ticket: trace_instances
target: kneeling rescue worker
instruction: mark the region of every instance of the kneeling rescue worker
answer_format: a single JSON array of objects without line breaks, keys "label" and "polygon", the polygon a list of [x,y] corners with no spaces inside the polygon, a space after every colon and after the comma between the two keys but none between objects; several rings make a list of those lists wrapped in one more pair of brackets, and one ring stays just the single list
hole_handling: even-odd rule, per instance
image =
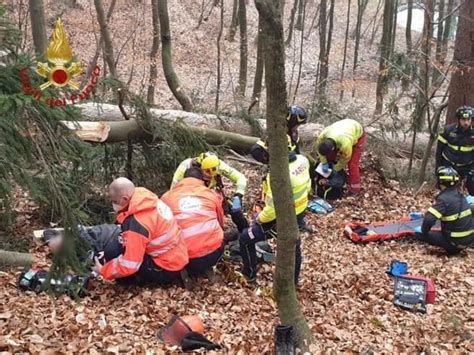
[{"label": "kneeling rescue worker", "polygon": [[186,246],[180,235],[180,230],[170,208],[153,193],[145,188],[137,187],[128,179],[122,177],[115,180],[110,184],[108,193],[117,216],[117,221],[121,224],[124,249],[124,253],[102,265],[97,258],[93,270],[109,280],[116,280],[125,284],[168,284],[180,279],[180,272],[188,263],[188,255]]},{"label": "kneeling rescue worker", "polygon": [[189,158],[181,162],[174,174],[171,186],[172,189],[178,182],[184,178],[184,174],[187,169],[192,167],[196,167],[201,169],[208,188],[222,190],[224,186],[221,177],[225,177],[232,181],[235,187],[235,191],[231,208],[226,200],[224,203],[225,212],[230,215],[239,232],[248,227],[248,223],[242,211],[242,199],[246,189],[247,183],[247,179],[243,174],[220,159],[215,153],[209,152],[205,152],[194,158]]},{"label": "kneeling rescue worker", "polygon": [[324,129],[318,137],[315,144],[324,173],[329,172],[330,167],[329,163],[334,163],[332,174],[337,174],[342,171],[348,166],[349,194],[356,194],[360,192],[361,186],[361,181],[359,164],[364,148],[367,136],[361,124],[353,119],[343,119],[332,124]]},{"label": "kneeling rescue worker", "polygon": [[[240,240],[240,251],[243,262],[242,272],[249,282],[255,281],[257,273],[257,258],[255,244],[268,238],[272,238],[277,236],[276,216],[270,184],[271,177],[268,173],[262,185],[265,204],[263,208],[254,219],[252,225],[241,233]],[[295,147],[288,136],[289,162],[289,168],[291,185],[293,193],[293,200],[298,222],[298,226],[304,224],[304,214],[308,204],[308,194],[311,189],[311,180],[309,172],[309,162],[307,158],[294,152]],[[252,156],[257,160],[263,163],[268,163],[269,158],[267,145],[262,141],[260,141],[252,147],[251,152]],[[299,238],[296,245],[295,272],[295,284],[298,283],[302,260],[301,245]]]},{"label": "kneeling rescue worker", "polygon": [[181,235],[186,244],[189,257],[189,263],[186,268],[190,276],[196,276],[204,274],[214,266],[222,256],[224,249],[224,234],[223,230],[224,222],[224,212],[222,206],[222,195],[206,187],[204,182],[202,173],[199,168],[193,167],[186,170],[184,175],[184,179],[180,181],[169,191],[162,196],[162,200],[171,208],[181,230]]},{"label": "kneeling rescue worker", "polygon": [[[442,190],[437,196],[434,204],[430,207],[425,215],[421,229],[422,234],[417,234],[418,240],[437,246],[444,248],[449,255],[456,254],[465,248],[474,243],[474,222],[472,212],[468,203],[465,197],[460,190],[460,175],[451,167],[439,167],[437,173],[437,177],[439,186]],[[441,222],[441,231],[431,231],[431,229],[439,218]]]}]

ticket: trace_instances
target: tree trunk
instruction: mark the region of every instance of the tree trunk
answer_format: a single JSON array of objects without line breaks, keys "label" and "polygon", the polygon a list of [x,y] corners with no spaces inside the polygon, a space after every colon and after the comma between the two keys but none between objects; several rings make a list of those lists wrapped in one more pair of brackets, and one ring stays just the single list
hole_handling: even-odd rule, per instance
[{"label": "tree trunk", "polygon": [[327,34],[327,0],[321,0],[320,7],[319,33],[319,63],[320,63],[318,87],[318,93],[320,97],[325,96],[327,83],[328,73],[328,64],[327,60],[328,58],[326,50],[327,48],[326,40]]},{"label": "tree trunk", "polygon": [[29,0],[30,17],[31,21],[31,26],[33,41],[36,53],[40,58],[44,58],[46,54],[47,46],[47,40],[45,20],[44,7],[43,0]]},{"label": "tree trunk", "polygon": [[345,70],[347,55],[347,49],[349,33],[351,6],[351,0],[348,0],[347,14],[346,23],[345,38],[344,42],[343,61],[341,69],[341,75],[340,79],[341,87],[339,100],[342,101],[342,100],[344,96],[344,82],[343,84],[344,78]]},{"label": "tree trunk", "polygon": [[259,105],[262,88],[263,75],[264,71],[264,50],[263,37],[261,33],[262,30],[261,25],[261,20],[259,15],[258,24],[257,49],[256,67],[254,81],[252,100],[257,106]]},{"label": "tree trunk", "polygon": [[405,33],[406,42],[407,50],[407,55],[411,56],[412,48],[412,26],[413,6],[413,1],[415,0],[407,0],[407,21]]},{"label": "tree trunk", "polygon": [[467,105],[474,106],[474,29],[473,25],[474,21],[474,1],[463,1],[459,13],[463,15],[459,17],[458,28],[456,34],[455,46],[453,60],[453,65],[454,69],[450,83],[449,92],[448,110],[447,115],[447,123],[456,122],[455,113],[456,109],[463,105]]},{"label": "tree trunk", "polygon": [[306,5],[307,0],[300,0],[298,6],[297,20],[295,26],[296,29],[300,31],[302,31],[303,27],[303,16],[304,8]]},{"label": "tree trunk", "polygon": [[103,39],[103,48],[104,58],[109,68],[110,73],[112,77],[117,78],[117,75],[115,63],[115,59],[113,47],[113,43],[107,25],[106,17],[103,8],[102,0],[94,0],[94,4],[96,9],[98,22],[100,28],[101,36]]},{"label": "tree trunk", "polygon": [[422,42],[421,48],[420,73],[419,88],[417,91],[414,119],[419,132],[425,124],[426,116],[426,110],[428,105],[430,85],[431,71],[431,51],[433,32],[434,0],[425,0],[424,22]]},{"label": "tree trunk", "polygon": [[305,26],[306,18],[306,11],[307,1],[309,0],[300,0],[303,5],[302,23],[300,39],[300,48],[297,79],[296,81],[294,93],[292,100],[292,105],[296,100],[299,87],[301,78],[303,61],[304,41]]},{"label": "tree trunk", "polygon": [[227,38],[230,42],[234,41],[237,28],[238,24],[238,8],[239,0],[233,0],[232,16],[231,23],[228,34]]},{"label": "tree trunk", "polygon": [[238,11],[240,34],[240,65],[238,87],[238,94],[241,98],[245,97],[245,94],[247,82],[247,60],[248,54],[247,31],[247,24],[246,5],[245,0],[239,0],[239,11]]},{"label": "tree trunk", "polygon": [[169,20],[168,11],[167,0],[158,0],[158,10],[160,26],[162,46],[162,64],[165,77],[168,85],[173,94],[182,107],[184,111],[193,111],[193,105],[190,99],[181,86],[177,75],[174,70],[172,62],[171,40]]},{"label": "tree trunk", "polygon": [[[368,1],[369,0],[357,0],[358,7],[357,8],[357,16],[355,32],[354,58],[353,61],[353,79],[355,79],[355,74],[357,67],[358,64],[359,50],[361,34],[361,31],[363,15],[365,11]],[[355,97],[355,86],[352,92],[352,97]]]},{"label": "tree trunk", "polygon": [[152,12],[152,26],[153,36],[152,45],[150,53],[150,73],[148,89],[147,94],[147,102],[150,106],[154,104],[154,99],[156,82],[158,73],[157,68],[157,63],[156,58],[158,53],[160,40],[159,20],[158,13],[158,0],[151,0]]},{"label": "tree trunk", "polygon": [[24,266],[25,267],[31,266],[34,260],[32,255],[28,253],[23,253],[11,251],[0,250],[0,269],[6,267]]},{"label": "tree trunk", "polygon": [[219,101],[221,85],[221,40],[223,31],[224,13],[224,4],[223,0],[219,0],[221,5],[219,31],[217,38],[217,73],[216,93],[215,102],[215,110],[216,114],[217,114],[219,107]]},{"label": "tree trunk", "polygon": [[396,34],[397,24],[398,10],[399,0],[395,0],[393,6],[393,17],[392,15],[393,21],[392,26],[391,39],[390,58],[392,58],[394,53],[395,47]]},{"label": "tree trunk", "polygon": [[377,86],[376,89],[376,103],[375,114],[381,114],[383,107],[383,100],[385,95],[387,83],[387,76],[388,64],[390,56],[391,48],[391,39],[393,20],[393,5],[391,1],[385,1],[384,11],[383,18],[383,32],[382,37],[379,48],[380,52]]},{"label": "tree trunk", "polygon": [[288,28],[288,35],[286,40],[285,45],[290,45],[291,43],[293,33],[294,23],[296,13],[298,6],[299,0],[294,0],[294,1],[290,16],[290,22]]},{"label": "tree trunk", "polygon": [[269,141],[271,185],[277,218],[278,230],[276,265],[274,279],[274,292],[277,303],[280,320],[283,325],[291,325],[295,328],[297,344],[304,351],[308,350],[309,346],[313,341],[311,332],[297,300],[294,282],[295,256],[295,247],[298,235],[298,229],[293,204],[287,202],[292,200],[292,194],[289,173],[286,129],[287,99],[285,73],[285,55],[282,20],[283,0],[254,0],[262,20],[262,32],[265,39],[265,52],[273,55],[265,55],[265,76],[267,91],[267,102],[266,113]]}]

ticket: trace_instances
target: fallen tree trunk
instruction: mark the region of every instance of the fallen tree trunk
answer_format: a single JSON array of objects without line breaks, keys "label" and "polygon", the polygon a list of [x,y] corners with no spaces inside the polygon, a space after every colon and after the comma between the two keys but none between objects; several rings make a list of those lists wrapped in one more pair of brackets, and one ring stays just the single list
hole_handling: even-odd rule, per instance
[{"label": "fallen tree trunk", "polygon": [[[70,122],[62,121],[65,125],[76,133],[80,139],[90,142],[99,143],[114,143],[127,141],[127,139],[136,140],[150,140],[153,138],[151,134],[135,120],[127,121],[93,122]],[[223,131],[215,129],[204,129],[185,125],[185,129],[204,136],[207,143],[214,145],[226,145],[239,152],[248,152],[250,148],[258,139],[257,137],[247,136],[241,134]]]},{"label": "fallen tree trunk", "polygon": [[12,251],[0,250],[0,268],[8,267],[21,266],[30,266],[33,262],[33,256],[28,253],[24,253],[16,252]]}]

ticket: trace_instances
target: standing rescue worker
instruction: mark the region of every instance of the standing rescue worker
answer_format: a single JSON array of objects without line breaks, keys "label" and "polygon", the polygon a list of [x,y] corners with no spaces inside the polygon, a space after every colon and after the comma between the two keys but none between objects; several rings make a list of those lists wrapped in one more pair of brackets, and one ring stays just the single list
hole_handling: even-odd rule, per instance
[{"label": "standing rescue worker", "polygon": [[[252,282],[256,280],[257,270],[257,258],[255,244],[268,238],[272,238],[277,236],[276,216],[270,184],[271,177],[268,173],[262,185],[265,205],[255,218],[251,226],[243,231],[239,240],[241,253],[243,264],[242,272],[248,281]],[[302,155],[296,154],[295,150],[290,138],[288,139],[289,157],[289,169],[291,185],[293,193],[293,201],[299,226],[304,225],[304,214],[308,204],[308,194],[311,189],[311,180],[309,172],[309,162],[307,158]],[[261,162],[268,162],[268,150],[263,141],[260,141],[252,147],[251,152],[252,156],[257,160]],[[298,238],[295,251],[295,284],[298,283],[302,260],[301,246],[301,242]]]},{"label": "standing rescue worker", "polygon": [[178,182],[184,178],[184,174],[187,169],[193,167],[197,167],[202,170],[204,178],[209,188],[222,190],[224,186],[221,177],[225,177],[232,181],[235,187],[235,192],[232,201],[232,206],[230,207],[228,202],[224,201],[225,212],[229,213],[239,232],[248,227],[248,223],[242,211],[242,199],[246,189],[247,184],[247,180],[245,176],[237,170],[218,158],[217,155],[211,152],[205,152],[194,158],[189,158],[181,162],[174,174],[171,186],[172,189]]},{"label": "standing rescue worker", "polygon": [[297,105],[293,105],[288,108],[287,125],[287,134],[291,139],[292,142],[295,147],[295,152],[300,155],[299,144],[299,136],[298,129],[301,124],[306,124],[308,119],[306,111],[301,107]]},{"label": "standing rescue worker", "polygon": [[145,188],[137,187],[128,179],[122,177],[115,180],[110,184],[108,193],[117,216],[117,221],[122,225],[122,243],[125,250],[123,254],[109,261],[102,266],[96,257],[94,270],[108,280],[117,280],[126,284],[145,284],[149,283],[162,284],[168,284],[180,279],[180,272],[188,263],[188,255],[186,246],[180,235],[180,230],[173,216],[171,209],[154,194]]},{"label": "standing rescue worker", "polygon": [[364,148],[367,136],[361,124],[353,119],[343,119],[332,124],[324,129],[316,140],[315,145],[318,152],[320,163],[323,164],[322,168],[325,173],[329,172],[330,167],[329,162],[334,164],[332,173],[336,174],[344,170],[348,165],[348,170],[349,194],[356,194],[360,192],[361,186],[360,168],[359,165]]},{"label": "standing rescue worker", "polygon": [[466,184],[470,194],[474,196],[474,130],[472,127],[472,121],[474,114],[474,108],[467,106],[461,106],[456,111],[456,117],[459,122],[446,125],[442,133],[438,136],[438,140],[436,152],[436,169],[442,166],[450,166],[454,168],[464,180],[466,177]]},{"label": "standing rescue worker", "polygon": [[224,249],[224,234],[223,230],[224,222],[224,212],[222,206],[223,199],[222,195],[206,187],[204,182],[202,173],[199,168],[194,167],[186,170],[183,179],[176,184],[173,188],[162,196],[162,200],[170,207],[181,230],[181,235],[186,244],[189,257],[189,263],[186,268],[190,276],[195,276],[204,274],[214,266],[222,256]]},{"label": "standing rescue worker", "polygon": [[[465,248],[474,243],[474,225],[472,212],[470,206],[465,197],[460,190],[460,175],[451,167],[439,167],[437,173],[438,185],[442,190],[437,196],[434,204],[430,207],[425,215],[421,229],[421,234],[417,234],[418,240],[437,246],[444,248],[449,255],[456,254]],[[437,220],[441,220],[441,231],[431,231]]]}]

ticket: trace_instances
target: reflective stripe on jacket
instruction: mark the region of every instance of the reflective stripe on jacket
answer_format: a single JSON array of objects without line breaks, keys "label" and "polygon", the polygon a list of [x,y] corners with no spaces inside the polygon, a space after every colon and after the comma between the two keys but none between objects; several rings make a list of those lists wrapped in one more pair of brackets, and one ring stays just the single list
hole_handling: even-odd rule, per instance
[{"label": "reflective stripe on jacket", "polygon": [[[363,128],[360,123],[352,119],[343,119],[332,124],[324,129],[318,137],[315,144],[314,148],[317,152],[318,147],[323,140],[329,138],[335,141],[337,149],[340,155],[340,158],[334,167],[335,171],[340,171],[344,169],[351,158],[352,154],[352,148],[363,134]],[[318,153],[320,162],[324,164],[327,163],[327,158],[324,156]]]},{"label": "reflective stripe on jacket", "polygon": [[[231,180],[235,187],[235,193],[238,193],[244,195],[246,190],[247,180],[245,176],[237,170],[226,163],[220,159],[219,170],[219,175],[223,176]],[[171,187],[172,188],[180,181],[184,178],[184,174],[187,169],[193,166],[194,163],[197,167],[199,164],[192,158],[188,158],[180,163],[173,176]],[[217,182],[215,178],[212,178],[208,188],[214,188],[217,186]]]},{"label": "reflective stripe on jacket", "polygon": [[456,123],[452,124],[446,125],[442,133],[438,136],[438,140],[436,154],[436,167],[439,167],[443,158],[449,162],[455,167],[463,167],[468,166],[474,163],[474,129],[462,130]]},{"label": "reflective stripe on jacket", "polygon": [[436,198],[436,201],[428,210],[425,216],[422,227],[422,231],[426,236],[438,218],[441,222],[441,228],[444,235],[453,238],[461,238],[470,236],[474,234],[474,225],[472,212],[469,204],[462,193],[455,186],[444,189]]},{"label": "reflective stripe on jacket", "polygon": [[224,214],[222,206],[222,195],[206,187],[203,181],[195,178],[190,177],[184,179],[177,183],[175,187],[162,196],[162,200],[171,208],[174,215],[181,230],[181,235],[187,247],[189,258],[192,259],[206,255],[218,249],[223,244],[223,236]]},{"label": "reflective stripe on jacket", "polygon": [[[296,155],[296,160],[290,161],[289,166],[290,176],[290,180],[292,188],[295,211],[297,215],[298,215],[306,210],[308,203],[308,194],[311,189],[311,180],[309,170],[309,162],[307,158],[302,155]],[[276,215],[273,201],[272,192],[270,186],[270,174],[268,174],[262,186],[265,196],[265,206],[259,214],[258,221],[260,223],[267,223],[276,219]]]},{"label": "reflective stripe on jacket", "polygon": [[171,209],[152,192],[144,188],[137,187],[126,210],[118,214],[117,220],[122,226],[123,243],[125,250],[124,254],[106,263],[103,267],[101,273],[105,279],[112,279],[124,277],[131,275],[138,271],[143,260],[145,254],[151,255],[156,265],[168,271],[180,271],[188,262],[188,256],[185,244],[181,238],[179,228],[173,216]]}]

